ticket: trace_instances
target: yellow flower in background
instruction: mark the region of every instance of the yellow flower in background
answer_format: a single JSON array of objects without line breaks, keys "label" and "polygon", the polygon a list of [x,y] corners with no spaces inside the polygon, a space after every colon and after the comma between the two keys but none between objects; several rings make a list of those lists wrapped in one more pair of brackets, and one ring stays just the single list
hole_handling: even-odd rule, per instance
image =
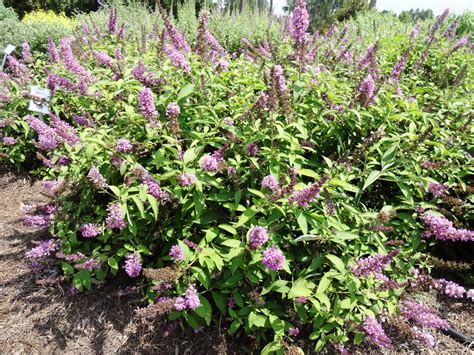
[{"label": "yellow flower in background", "polygon": [[62,26],[68,28],[72,28],[76,22],[74,20],[68,17],[63,13],[58,14],[50,10],[48,11],[38,10],[33,12],[26,14],[22,21],[23,23],[28,24],[43,23],[54,26],[57,25]]}]

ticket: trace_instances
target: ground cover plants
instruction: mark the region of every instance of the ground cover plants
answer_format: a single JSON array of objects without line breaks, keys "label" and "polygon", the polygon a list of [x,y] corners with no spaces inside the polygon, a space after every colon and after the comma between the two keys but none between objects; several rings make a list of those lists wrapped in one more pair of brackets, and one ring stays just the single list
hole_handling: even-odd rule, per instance
[{"label": "ground cover plants", "polygon": [[[139,312],[148,322],[164,316],[196,328],[216,323],[225,327],[229,333],[244,332],[254,336],[265,352],[299,351],[297,339],[311,341],[317,351],[329,346],[343,352],[346,342],[359,343],[365,337],[380,347],[392,346],[384,330],[388,325],[402,328],[421,348],[435,345],[433,329],[445,329],[450,325],[416,297],[416,290],[430,288],[451,297],[473,299],[473,292],[454,282],[429,276],[428,251],[437,249],[469,248],[474,237],[468,221],[472,220],[472,76],[472,49],[468,37],[455,37],[456,18],[448,18],[447,11],[432,21],[409,28],[390,15],[371,14],[331,28],[325,33],[308,34],[308,17],[305,1],[299,1],[291,17],[283,24],[277,40],[273,31],[266,37],[241,38],[242,50],[217,40],[210,28],[213,14],[201,11],[194,37],[184,37],[159,5],[155,25],[137,32],[127,28],[116,8],[109,8],[106,23],[84,18],[76,35],[48,41],[48,53],[32,52],[24,42],[21,54],[9,55],[5,72],[0,74],[2,161],[41,178],[50,203],[24,207],[25,224],[49,227],[52,236],[34,247],[24,256],[43,283],[70,282],[69,292],[94,292],[94,287],[123,272],[137,282],[149,304]],[[52,91],[51,114],[39,117],[28,110],[30,84],[47,87]]]}]

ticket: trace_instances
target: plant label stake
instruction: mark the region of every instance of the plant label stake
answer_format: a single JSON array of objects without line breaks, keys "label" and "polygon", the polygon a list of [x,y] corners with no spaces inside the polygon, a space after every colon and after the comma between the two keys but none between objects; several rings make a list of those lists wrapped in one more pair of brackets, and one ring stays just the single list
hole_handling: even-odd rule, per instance
[{"label": "plant label stake", "polygon": [[50,114],[50,109],[49,105],[51,98],[51,92],[49,89],[36,86],[30,86],[30,98],[28,110],[35,112],[38,112],[41,119],[43,119],[43,114]]},{"label": "plant label stake", "polygon": [[4,55],[2,63],[0,69],[0,71],[4,71],[3,70],[6,60],[7,56],[12,53],[15,49],[16,47],[10,44],[3,50]]}]

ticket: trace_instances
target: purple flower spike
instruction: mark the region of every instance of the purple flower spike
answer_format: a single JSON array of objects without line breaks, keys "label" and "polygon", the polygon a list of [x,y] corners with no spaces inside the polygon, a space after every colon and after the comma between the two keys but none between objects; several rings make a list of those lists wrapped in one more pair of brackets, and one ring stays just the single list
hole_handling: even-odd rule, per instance
[{"label": "purple flower spike", "polygon": [[262,264],[270,270],[273,271],[277,271],[283,268],[285,261],[285,257],[279,249],[274,246],[271,246],[263,252],[263,255]]},{"label": "purple flower spike", "polygon": [[184,260],[184,252],[182,248],[178,245],[173,245],[170,250],[169,255],[174,261],[183,260]]},{"label": "purple flower spike", "polygon": [[135,254],[130,254],[126,256],[125,266],[125,270],[127,274],[131,277],[137,277],[140,273],[142,268],[140,258],[138,254],[134,253]]},{"label": "purple flower spike", "polygon": [[268,235],[268,231],[264,228],[259,226],[255,226],[250,229],[249,233],[250,247],[255,250],[259,248],[260,246],[265,244],[268,240],[269,239]]}]

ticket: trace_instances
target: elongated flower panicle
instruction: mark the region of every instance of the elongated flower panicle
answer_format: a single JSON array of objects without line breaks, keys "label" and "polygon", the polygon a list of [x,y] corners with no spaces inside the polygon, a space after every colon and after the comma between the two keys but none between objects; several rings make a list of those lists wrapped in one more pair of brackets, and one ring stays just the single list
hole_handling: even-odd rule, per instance
[{"label": "elongated flower panicle", "polygon": [[[289,92],[285,82],[285,79],[283,73],[283,68],[279,65],[275,65],[271,71],[271,85],[272,85],[270,93],[270,100],[273,102],[277,100],[283,112],[287,114],[291,113],[291,106]],[[275,108],[271,109],[273,111],[275,111]]]},{"label": "elongated flower panicle", "polygon": [[422,236],[426,238],[433,236],[438,240],[461,241],[474,241],[474,231],[469,230],[460,228],[459,229],[454,227],[451,221],[443,216],[436,215],[431,212],[425,212],[420,218],[427,228],[423,233]]},{"label": "elongated flower panicle", "polygon": [[361,83],[359,88],[359,92],[360,96],[363,100],[364,103],[368,103],[373,100],[374,97],[375,83],[373,79],[371,74],[369,74]]},{"label": "elongated flower panicle", "polygon": [[23,61],[28,62],[32,61],[33,58],[31,52],[30,46],[27,41],[22,44],[22,57]]},{"label": "elongated flower panicle", "polygon": [[107,53],[100,51],[94,53],[94,58],[100,63],[104,66],[109,68],[114,69],[114,59],[107,54]]},{"label": "elongated flower panicle", "polygon": [[158,114],[154,102],[153,94],[150,88],[143,88],[139,96],[139,102],[141,111],[144,117],[148,119],[149,121],[153,121],[157,118]]},{"label": "elongated flower panicle", "polygon": [[313,202],[319,195],[319,193],[323,185],[329,180],[328,176],[324,175],[319,181],[313,184],[308,187],[301,190],[295,191],[293,193],[288,200],[290,204],[296,203],[300,207],[309,207],[309,204]]},{"label": "elongated flower panicle", "polygon": [[253,143],[249,144],[248,144],[246,148],[246,151],[249,156],[254,156],[258,154],[259,148],[257,144]]},{"label": "elongated flower panicle", "polygon": [[169,251],[169,255],[174,261],[183,260],[185,258],[183,249],[178,245],[177,244],[172,246],[170,252]]},{"label": "elongated flower panicle", "polygon": [[260,226],[254,226],[250,229],[249,233],[249,237],[251,250],[252,249],[258,249],[260,246],[265,244],[268,240],[269,239],[268,232],[266,229]]},{"label": "elongated flower panicle", "polygon": [[63,189],[64,185],[65,185],[64,180],[45,180],[42,182],[42,186],[50,195],[55,196]]},{"label": "elongated flower panicle", "polygon": [[127,153],[132,151],[133,150],[133,146],[128,139],[122,138],[116,140],[116,147],[117,151],[124,153]]},{"label": "elongated flower panicle", "polygon": [[468,45],[469,43],[469,38],[466,34],[466,36],[464,36],[460,39],[456,43],[450,51],[450,53],[453,53],[463,47]]},{"label": "elongated flower panicle", "polygon": [[107,210],[108,211],[108,215],[106,219],[106,224],[107,228],[114,229],[118,229],[120,230],[125,228],[127,224],[124,220],[122,210],[119,204],[116,203],[109,206]]},{"label": "elongated flower panicle", "polygon": [[60,42],[60,56],[65,67],[72,73],[76,75],[81,78],[87,82],[95,81],[93,75],[77,62],[75,58],[72,50],[71,45],[72,40],[69,38],[63,38]]},{"label": "elongated flower panicle", "polygon": [[15,145],[17,143],[17,139],[12,137],[7,136],[3,136],[5,137],[1,138],[3,144],[9,146]]},{"label": "elongated flower panicle", "polygon": [[196,53],[200,56],[205,60],[209,60],[216,63],[217,58],[225,54],[225,49],[221,46],[217,40],[208,30],[209,13],[206,11],[202,11],[199,17],[199,21],[198,32],[196,38]]},{"label": "elongated flower panicle", "polygon": [[392,344],[390,338],[386,334],[380,323],[379,323],[375,317],[367,317],[363,323],[362,328],[368,339],[374,343],[384,348],[389,348]]},{"label": "elongated flower panicle", "polygon": [[33,248],[26,253],[26,257],[30,259],[37,259],[47,257],[49,256],[59,248],[59,241],[54,239],[48,239],[50,240],[45,240],[40,242],[37,246]]},{"label": "elongated flower panicle", "polygon": [[167,15],[165,11],[159,2],[157,2],[159,12],[163,20],[166,31],[166,33],[169,37],[173,45],[177,50],[181,51],[186,54],[192,51],[191,50],[183,35],[174,27]]},{"label": "elongated flower panicle", "polygon": [[212,172],[218,170],[219,166],[217,159],[210,155],[207,155],[202,158],[200,163],[202,170],[209,172]]},{"label": "elongated flower panicle", "polygon": [[23,64],[18,61],[13,55],[8,55],[7,58],[7,66],[13,76],[24,82],[25,81],[29,81],[30,77],[30,74],[27,67]]},{"label": "elongated flower panicle", "polygon": [[429,328],[441,329],[445,329],[449,327],[449,325],[447,321],[439,317],[434,310],[421,303],[410,300],[402,300],[400,303],[400,311],[403,318],[408,321],[412,321],[419,326]]},{"label": "elongated flower panicle", "polygon": [[88,179],[92,182],[95,187],[99,188],[103,188],[107,187],[107,183],[106,180],[100,172],[95,166],[92,166],[89,171],[88,176],[87,174]]},{"label": "elongated flower panicle", "polygon": [[50,125],[54,130],[58,138],[59,143],[67,142],[70,146],[74,146],[79,143],[80,143],[80,139],[77,135],[76,129],[64,121],[54,114],[50,112]]},{"label": "elongated flower panicle", "polygon": [[52,37],[50,35],[48,38],[48,53],[50,58],[50,62],[55,63],[60,61],[60,57],[58,52],[54,41]]},{"label": "elongated flower panicle", "polygon": [[431,194],[435,197],[441,197],[445,195],[448,188],[446,185],[442,184],[434,183],[431,182],[429,183],[428,192]]},{"label": "elongated flower panicle", "polygon": [[55,130],[38,118],[30,115],[23,118],[27,122],[31,129],[35,131],[38,135],[38,144],[40,149],[48,151],[57,148],[58,144],[59,138]]},{"label": "elongated flower panicle", "polygon": [[200,306],[201,303],[199,297],[197,293],[197,291],[193,285],[189,285],[185,293],[184,297],[176,297],[174,306],[176,310],[181,311],[188,309],[192,310],[195,309]]},{"label": "elongated flower panicle", "polygon": [[305,0],[297,0],[295,9],[293,12],[293,17],[292,17],[290,33],[295,43],[301,44],[307,40],[307,31],[309,24],[309,15],[307,9]]},{"label": "elongated flower panicle", "polygon": [[191,67],[186,60],[183,54],[177,50],[174,46],[166,44],[163,48],[164,53],[167,55],[173,65],[174,66],[178,69],[179,69],[183,70],[186,74],[190,74],[191,72]]},{"label": "elongated flower panicle", "polygon": [[178,104],[173,102],[167,105],[166,113],[171,129],[174,134],[178,134],[180,131],[179,120],[178,120],[180,113],[180,108]]},{"label": "elongated flower panicle", "polygon": [[85,224],[80,227],[79,230],[84,238],[94,238],[98,235],[102,233],[102,229],[98,224],[94,224],[88,223],[89,224]]},{"label": "elongated flower panicle", "polygon": [[357,264],[353,265],[351,268],[352,273],[356,276],[361,278],[365,278],[371,274],[380,279],[385,281],[387,278],[383,273],[383,269],[385,269],[392,261],[394,257],[401,252],[398,250],[391,250],[388,254],[372,256],[365,258],[358,259]]},{"label": "elongated flower panicle", "polygon": [[194,184],[196,180],[196,176],[194,174],[190,173],[185,173],[178,175],[178,181],[181,186],[190,186]]},{"label": "elongated flower panicle", "polygon": [[262,264],[270,270],[273,271],[277,271],[283,268],[286,259],[285,257],[279,249],[274,246],[271,246],[263,252]]},{"label": "elongated flower panicle", "polygon": [[128,275],[129,276],[133,278],[137,277],[140,273],[142,269],[140,257],[138,254],[134,253],[132,254],[128,254],[126,257],[125,266],[125,270]]},{"label": "elongated flower panicle", "polygon": [[415,40],[417,37],[419,33],[420,27],[421,29],[421,24],[419,23],[417,23],[412,30],[412,31],[410,36],[412,40]]},{"label": "elongated flower panicle", "polygon": [[94,258],[87,258],[87,259],[80,263],[74,265],[74,268],[79,269],[84,269],[90,271],[91,271],[95,268],[99,268],[100,266],[100,262],[98,259]]},{"label": "elongated flower panicle", "polygon": [[115,33],[117,24],[117,10],[116,8],[112,8],[109,15],[108,24],[108,29],[111,34]]},{"label": "elongated flower panicle", "polygon": [[262,188],[266,188],[272,191],[272,192],[276,192],[278,191],[280,187],[278,182],[274,176],[272,175],[266,175],[262,180],[261,184]]}]

